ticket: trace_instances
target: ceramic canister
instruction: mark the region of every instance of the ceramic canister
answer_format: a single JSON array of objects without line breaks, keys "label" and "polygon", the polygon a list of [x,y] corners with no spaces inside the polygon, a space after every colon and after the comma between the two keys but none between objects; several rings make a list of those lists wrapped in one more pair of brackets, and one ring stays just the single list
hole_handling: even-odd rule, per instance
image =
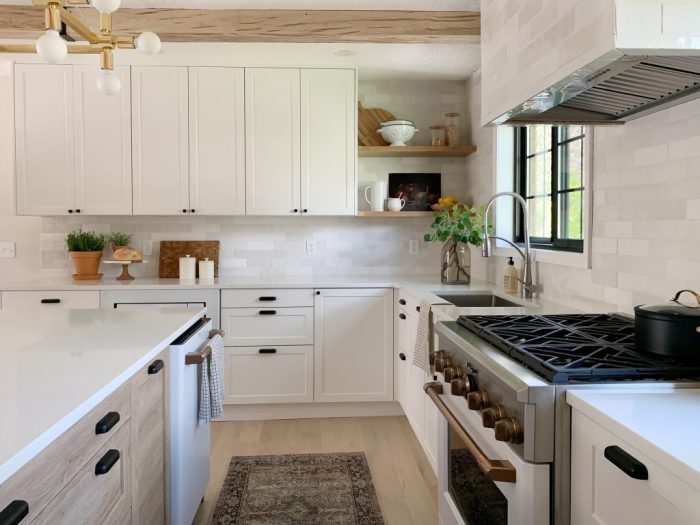
[{"label": "ceramic canister", "polygon": [[199,278],[200,282],[214,283],[214,261],[207,258],[199,261]]},{"label": "ceramic canister", "polygon": [[196,276],[196,257],[191,257],[189,254],[184,257],[179,257],[179,276],[180,280],[190,281],[194,281]]}]

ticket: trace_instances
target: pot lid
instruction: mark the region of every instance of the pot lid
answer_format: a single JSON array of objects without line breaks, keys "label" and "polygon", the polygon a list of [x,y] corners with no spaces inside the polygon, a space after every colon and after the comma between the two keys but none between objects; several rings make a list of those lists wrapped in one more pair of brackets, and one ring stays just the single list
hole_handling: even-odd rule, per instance
[{"label": "pot lid", "polygon": [[[639,306],[635,309],[642,312],[674,316],[691,317],[700,318],[700,294],[690,290],[681,290],[668,302],[650,305]],[[683,293],[688,293],[693,295],[696,302],[695,304],[684,303],[679,300]]]}]

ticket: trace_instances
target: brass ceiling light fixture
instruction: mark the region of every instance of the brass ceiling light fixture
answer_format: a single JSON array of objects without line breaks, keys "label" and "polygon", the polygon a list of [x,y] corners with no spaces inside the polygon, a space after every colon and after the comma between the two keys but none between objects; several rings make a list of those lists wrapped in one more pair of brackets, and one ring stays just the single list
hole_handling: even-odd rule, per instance
[{"label": "brass ceiling light fixture", "polygon": [[[28,44],[0,44],[0,52],[38,53],[41,58],[50,63],[58,63],[64,60],[68,53],[87,54],[100,54],[100,64],[101,72],[97,81],[97,87],[105,95],[115,95],[121,91],[121,79],[114,73],[113,52],[116,48],[135,49],[145,54],[157,54],[161,47],[161,41],[155,33],[145,32],[137,37],[117,36],[112,34],[111,14],[119,8],[121,0],[32,0],[34,5],[45,7],[45,32],[37,41],[35,46]],[[65,7],[68,5],[90,5],[99,11],[99,32],[94,32]],[[86,40],[88,44],[68,44],[61,36],[62,23],[69,27]]]}]

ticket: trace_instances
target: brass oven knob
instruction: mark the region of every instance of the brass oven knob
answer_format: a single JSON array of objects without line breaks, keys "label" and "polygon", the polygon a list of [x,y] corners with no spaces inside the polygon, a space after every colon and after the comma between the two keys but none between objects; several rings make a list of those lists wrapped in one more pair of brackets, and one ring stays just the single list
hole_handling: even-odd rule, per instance
[{"label": "brass oven knob", "polygon": [[522,426],[516,417],[506,417],[497,421],[495,425],[495,436],[496,440],[504,442],[510,442],[516,444],[522,443],[524,439],[524,434]]},{"label": "brass oven knob", "polygon": [[444,377],[446,382],[451,382],[453,379],[465,377],[465,371],[461,366],[457,365],[458,366],[451,366],[445,367],[443,371]]},{"label": "brass oven knob", "polygon": [[467,397],[468,394],[476,390],[476,380],[472,374],[465,374],[464,376],[458,377],[450,381],[451,387],[451,394],[457,396],[462,396]]},{"label": "brass oven knob", "polygon": [[490,405],[490,401],[489,396],[487,392],[483,390],[476,390],[478,391],[470,392],[467,396],[468,406],[470,410],[482,410]]},{"label": "brass oven knob", "polygon": [[434,366],[438,358],[446,356],[446,352],[444,350],[441,350],[437,351],[433,351],[429,352],[429,365]]},{"label": "brass oven knob", "polygon": [[439,357],[436,359],[435,366],[435,371],[438,372],[443,372],[445,368],[453,366],[452,365],[452,360],[450,357],[445,355],[444,357]]},{"label": "brass oven knob", "polygon": [[494,428],[497,421],[506,417],[507,413],[505,407],[499,404],[494,405],[482,411],[482,423],[484,427],[489,428]]}]

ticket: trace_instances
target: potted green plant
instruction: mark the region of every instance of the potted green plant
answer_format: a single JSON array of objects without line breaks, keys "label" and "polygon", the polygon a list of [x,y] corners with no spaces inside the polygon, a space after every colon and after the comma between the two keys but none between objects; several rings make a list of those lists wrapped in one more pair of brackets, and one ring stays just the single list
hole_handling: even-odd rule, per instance
[{"label": "potted green plant", "polygon": [[105,244],[105,239],[104,235],[95,233],[91,231],[85,232],[81,230],[69,232],[66,238],[66,245],[75,268],[76,272],[72,277],[76,280],[95,280],[100,279],[102,275],[98,272],[103,251]]},{"label": "potted green plant", "polygon": [[111,232],[107,237],[107,241],[111,246],[113,252],[121,248],[125,248],[129,246],[132,239],[133,235],[122,232]]},{"label": "potted green plant", "polygon": [[424,240],[428,242],[437,241],[443,242],[441,257],[442,261],[441,268],[441,283],[446,284],[468,284],[471,279],[471,255],[469,249],[470,244],[478,247],[482,245],[484,207],[477,208],[464,205],[454,205],[451,210],[438,211],[434,213],[435,219],[431,226],[434,231],[425,235]]}]

